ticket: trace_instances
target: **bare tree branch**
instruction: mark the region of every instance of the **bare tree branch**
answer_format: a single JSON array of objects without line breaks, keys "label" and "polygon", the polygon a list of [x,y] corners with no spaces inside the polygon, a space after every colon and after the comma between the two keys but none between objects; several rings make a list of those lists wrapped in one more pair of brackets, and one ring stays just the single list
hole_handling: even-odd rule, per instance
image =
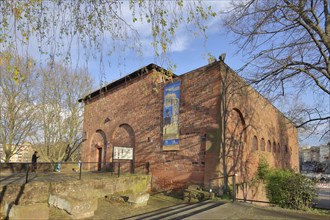
[{"label": "bare tree branch", "polygon": [[296,126],[298,128],[302,127],[307,124],[311,122],[318,121],[329,120],[330,118],[330,116],[326,117],[315,118],[307,120],[303,123]]},{"label": "bare tree branch", "polygon": [[[225,26],[234,33],[236,37],[234,41],[246,59],[246,64],[239,71],[244,73],[244,78],[250,82],[264,95],[270,99],[285,95],[302,93],[302,91],[314,91],[320,100],[329,100],[330,90],[330,20],[328,4],[328,0],[316,0],[312,1],[292,0],[251,0],[244,2],[233,2],[234,8],[225,20]],[[329,103],[323,102],[321,106],[316,100],[313,104],[318,109],[319,115],[315,115],[315,108],[311,108],[310,114],[315,117],[308,117],[308,114],[303,113],[305,120],[299,123],[302,127],[308,124],[318,125],[318,121],[328,120],[329,113]]]}]

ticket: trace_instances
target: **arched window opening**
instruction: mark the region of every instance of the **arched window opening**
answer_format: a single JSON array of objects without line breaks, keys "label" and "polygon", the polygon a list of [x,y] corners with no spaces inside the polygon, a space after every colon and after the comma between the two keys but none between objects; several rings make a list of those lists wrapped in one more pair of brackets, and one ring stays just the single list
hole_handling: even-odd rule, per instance
[{"label": "arched window opening", "polygon": [[265,142],[264,138],[262,138],[260,144],[260,149],[261,151],[265,151]]},{"label": "arched window opening", "polygon": [[273,145],[273,153],[276,153],[276,144],[274,140]]},{"label": "arched window opening", "polygon": [[257,151],[258,149],[258,141],[257,136],[254,136],[252,140],[252,149],[253,151]]},{"label": "arched window opening", "polygon": [[226,133],[226,142],[233,146],[236,145],[242,145],[242,143],[246,142],[244,133],[245,123],[243,117],[241,113],[238,109],[233,109],[233,110],[229,112],[227,120]]},{"label": "arched window opening", "polygon": [[268,140],[267,145],[267,151],[270,152],[271,152],[271,142],[272,141]]},{"label": "arched window opening", "polygon": [[281,151],[280,144],[278,142],[277,147],[277,153],[280,153]]}]

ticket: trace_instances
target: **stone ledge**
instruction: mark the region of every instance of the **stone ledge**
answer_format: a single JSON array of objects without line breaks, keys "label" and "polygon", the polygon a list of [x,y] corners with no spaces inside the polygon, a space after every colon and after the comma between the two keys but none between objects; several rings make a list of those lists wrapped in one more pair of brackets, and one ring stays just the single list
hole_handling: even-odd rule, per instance
[{"label": "stone ledge", "polygon": [[[77,219],[85,218],[93,216],[96,209],[97,209],[98,199],[115,194],[127,195],[132,194],[138,194],[141,192],[146,192],[150,186],[151,177],[147,175],[143,175],[139,176],[131,176],[116,178],[92,179],[78,180],[62,182],[42,181],[32,181],[26,184],[8,184],[3,186],[0,195],[2,202],[0,202],[0,215],[14,219],[18,219],[22,218],[14,216],[26,216],[19,213],[24,213],[25,207],[30,207],[34,210],[34,206],[42,205],[42,207],[46,207],[47,209],[39,208],[43,212],[48,212],[45,214],[37,215],[42,219],[47,219],[49,216],[49,205],[65,211],[70,214],[72,218]],[[147,203],[137,199],[137,202],[132,201],[132,204],[143,205]],[[39,219],[32,216],[26,219]],[[38,208],[37,210],[33,212],[38,213]],[[143,199],[147,201],[149,199]],[[11,204],[10,208],[8,204]]]}]

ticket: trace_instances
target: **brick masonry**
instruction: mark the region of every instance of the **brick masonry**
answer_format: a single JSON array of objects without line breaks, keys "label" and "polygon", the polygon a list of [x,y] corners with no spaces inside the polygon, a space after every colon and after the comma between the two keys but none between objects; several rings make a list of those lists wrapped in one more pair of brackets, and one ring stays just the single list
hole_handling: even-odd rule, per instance
[{"label": "brick masonry", "polygon": [[[125,146],[134,148],[134,162],[149,162],[152,176],[152,189],[159,190],[182,187],[191,184],[200,184],[207,188],[211,187],[221,189],[222,180],[221,176],[237,173],[238,192],[238,196],[253,199],[265,197],[263,193],[255,193],[256,189],[246,184],[254,175],[260,158],[264,157],[272,167],[290,168],[298,171],[298,149],[297,130],[291,122],[269,102],[247,84],[232,70],[220,60],[172,79],[181,81],[180,119],[180,149],[175,151],[164,151],[162,147],[163,103],[163,88],[165,84],[170,83],[157,68],[144,68],[124,78],[118,83],[110,84],[105,92],[96,92],[85,98],[84,129],[86,139],[82,148],[82,160],[87,162],[112,162],[112,150],[114,146]],[[98,158],[101,150],[102,157]]]}]

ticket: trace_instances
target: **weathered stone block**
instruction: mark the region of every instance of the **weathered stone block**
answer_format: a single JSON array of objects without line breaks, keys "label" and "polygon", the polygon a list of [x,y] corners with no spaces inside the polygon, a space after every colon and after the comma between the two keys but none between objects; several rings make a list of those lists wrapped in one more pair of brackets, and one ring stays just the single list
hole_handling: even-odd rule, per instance
[{"label": "weathered stone block", "polygon": [[[21,216],[22,208],[20,207],[33,207],[33,205],[40,205],[41,203],[46,207],[50,205],[66,211],[75,219],[91,217],[97,208],[97,202],[99,198],[104,198],[115,193],[119,195],[137,194],[138,193],[147,191],[150,186],[151,176],[133,176],[105,179],[87,179],[78,181],[56,182],[41,182],[37,181],[26,184],[12,184],[0,186],[0,210],[1,216],[7,216],[7,213],[14,212],[10,215],[17,216]],[[37,219],[32,217],[28,219]],[[44,214],[39,216],[45,216]]]},{"label": "weathered stone block", "polygon": [[42,203],[47,203],[49,194],[49,183],[41,182],[32,182],[27,184],[26,185],[25,183],[24,188],[21,189],[22,196],[21,196],[19,201],[19,205],[27,204]]},{"label": "weathered stone block", "polygon": [[9,218],[13,220],[17,219],[18,220],[27,219],[31,220],[32,219],[36,220],[43,219],[49,219],[49,209],[48,205],[44,203],[39,203],[41,204],[37,204],[23,205],[25,206],[19,205],[15,205],[11,207],[9,214]]},{"label": "weathered stone block", "polygon": [[78,199],[67,196],[68,197],[62,197],[58,196],[50,195],[49,200],[49,204],[54,206],[60,209],[62,209],[69,213],[72,217],[74,219],[79,219],[86,218],[94,216],[94,212],[97,208],[97,203],[98,199],[96,198],[90,198],[83,200]]},{"label": "weathered stone block", "polygon": [[147,205],[147,203],[149,199],[150,195],[147,193],[140,193],[138,194],[134,194],[129,196],[129,198],[128,202],[133,205],[136,206],[143,206]]},{"label": "weathered stone block", "polygon": [[22,184],[10,184],[2,187],[1,189],[0,196],[2,199],[2,201],[0,201],[0,206],[3,207],[5,201],[7,204],[14,203],[17,205],[28,205],[38,203],[47,203],[48,199],[49,188],[49,184],[42,182],[32,182],[34,183]]}]

